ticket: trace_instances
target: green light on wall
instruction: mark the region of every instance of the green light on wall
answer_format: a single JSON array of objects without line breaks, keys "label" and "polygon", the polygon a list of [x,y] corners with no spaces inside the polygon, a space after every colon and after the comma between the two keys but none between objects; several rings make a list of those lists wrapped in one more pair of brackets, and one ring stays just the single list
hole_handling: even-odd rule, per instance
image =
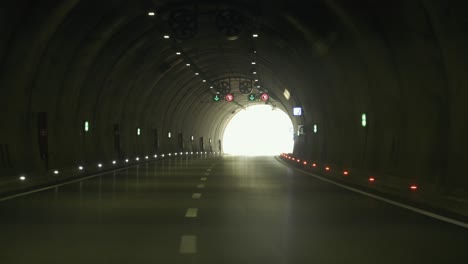
[{"label": "green light on wall", "polygon": [[362,116],[362,121],[361,119],[362,123],[361,121],[362,127],[366,127],[367,125],[367,117],[365,113],[363,113]]},{"label": "green light on wall", "polygon": [[84,131],[87,132],[89,131],[89,123],[90,122],[86,121],[84,123]]},{"label": "green light on wall", "polygon": [[141,129],[139,128],[137,128],[137,135],[140,136],[141,134]]}]

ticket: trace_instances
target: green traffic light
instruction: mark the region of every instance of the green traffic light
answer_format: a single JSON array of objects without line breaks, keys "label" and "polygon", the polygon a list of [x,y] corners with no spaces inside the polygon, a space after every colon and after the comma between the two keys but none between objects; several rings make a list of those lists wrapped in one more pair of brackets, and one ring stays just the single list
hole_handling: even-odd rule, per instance
[{"label": "green traffic light", "polygon": [[251,101],[255,101],[256,97],[255,94],[250,94],[249,97],[250,102]]}]

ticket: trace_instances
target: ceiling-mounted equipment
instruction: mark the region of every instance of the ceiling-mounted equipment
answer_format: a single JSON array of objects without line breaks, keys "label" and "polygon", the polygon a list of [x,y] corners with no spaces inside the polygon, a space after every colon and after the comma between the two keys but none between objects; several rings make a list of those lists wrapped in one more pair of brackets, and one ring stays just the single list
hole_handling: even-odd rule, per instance
[{"label": "ceiling-mounted equipment", "polygon": [[173,33],[175,38],[185,40],[192,38],[197,34],[198,30],[198,21],[197,14],[193,10],[185,8],[176,9],[171,11],[169,16],[168,23]]},{"label": "ceiling-mounted equipment", "polygon": [[219,11],[216,17],[216,23],[217,29],[221,32],[226,36],[228,40],[237,40],[244,27],[245,19],[244,15],[237,11],[232,9],[225,9],[220,11]]},{"label": "ceiling-mounted equipment", "polygon": [[228,81],[219,81],[216,85],[216,86],[215,90],[220,93],[224,95],[228,94],[231,90],[231,83]]},{"label": "ceiling-mounted equipment", "polygon": [[244,80],[239,82],[239,91],[243,94],[247,94],[251,93],[252,89],[252,82],[247,80]]}]

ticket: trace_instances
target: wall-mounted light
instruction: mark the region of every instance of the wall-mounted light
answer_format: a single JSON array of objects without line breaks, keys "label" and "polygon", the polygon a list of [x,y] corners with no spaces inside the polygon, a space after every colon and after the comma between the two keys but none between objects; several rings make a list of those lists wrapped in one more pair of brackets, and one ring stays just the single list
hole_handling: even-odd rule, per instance
[{"label": "wall-mounted light", "polygon": [[171,132],[168,132],[168,138],[171,138],[172,136]]},{"label": "wall-mounted light", "polygon": [[139,161],[139,157],[135,157],[137,158],[134,160]]},{"label": "wall-mounted light", "polygon": [[283,93],[283,95],[287,101],[288,100],[290,99],[290,93],[288,89],[285,89]]},{"label": "wall-mounted light", "polygon": [[141,134],[141,129],[139,128],[137,128],[137,135],[140,136]]},{"label": "wall-mounted light", "polygon": [[126,159],[125,162],[128,163],[129,161],[129,159]]},{"label": "wall-mounted light", "polygon": [[154,155],[154,158],[157,158],[157,155]]},{"label": "wall-mounted light", "polygon": [[169,39],[171,37],[168,35],[164,35],[163,38],[165,39]]},{"label": "wall-mounted light", "polygon": [[259,36],[259,34],[257,33],[253,33],[252,36],[254,38],[258,38]]},{"label": "wall-mounted light", "polygon": [[100,168],[103,166],[100,162],[97,166]]},{"label": "wall-mounted light", "polygon": [[176,55],[181,55],[181,52],[176,52]]},{"label": "wall-mounted light", "polygon": [[118,163],[114,160],[113,162],[112,160],[112,164],[116,165],[114,164]]},{"label": "wall-mounted light", "polygon": [[56,175],[60,174],[59,173],[59,171],[58,170],[54,170],[53,174],[54,173]]},{"label": "wall-mounted light", "polygon": [[313,127],[313,131],[316,135],[318,132],[318,125],[316,124],[315,123]]},{"label": "wall-mounted light", "polygon": [[367,118],[366,113],[363,113],[361,117],[361,123],[362,127],[366,127],[367,125]]},{"label": "wall-mounted light", "polygon": [[153,11],[149,11],[148,14],[148,16],[154,16],[157,14]]},{"label": "wall-mounted light", "polygon": [[79,166],[78,169],[79,170],[81,171],[85,168],[83,166]]},{"label": "wall-mounted light", "polygon": [[22,175],[23,176],[21,176],[18,178],[22,181],[25,181],[26,179],[26,177]]},{"label": "wall-mounted light", "polygon": [[149,159],[148,155],[147,157],[146,155],[145,159]]},{"label": "wall-mounted light", "polygon": [[89,131],[90,125],[89,127],[89,123],[90,122],[86,121],[84,123],[84,131],[87,132]]}]

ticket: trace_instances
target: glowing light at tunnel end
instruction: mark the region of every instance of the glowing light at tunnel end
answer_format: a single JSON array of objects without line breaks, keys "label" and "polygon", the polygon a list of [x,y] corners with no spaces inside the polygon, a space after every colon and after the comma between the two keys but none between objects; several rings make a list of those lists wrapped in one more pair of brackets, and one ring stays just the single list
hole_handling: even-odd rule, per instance
[{"label": "glowing light at tunnel end", "polygon": [[294,144],[293,125],[291,119],[284,111],[277,109],[274,112],[272,107],[268,105],[256,105],[245,108],[245,111],[241,111],[236,114],[227,125],[223,137],[224,153],[232,155],[259,156],[273,156],[282,153],[292,153]]}]

